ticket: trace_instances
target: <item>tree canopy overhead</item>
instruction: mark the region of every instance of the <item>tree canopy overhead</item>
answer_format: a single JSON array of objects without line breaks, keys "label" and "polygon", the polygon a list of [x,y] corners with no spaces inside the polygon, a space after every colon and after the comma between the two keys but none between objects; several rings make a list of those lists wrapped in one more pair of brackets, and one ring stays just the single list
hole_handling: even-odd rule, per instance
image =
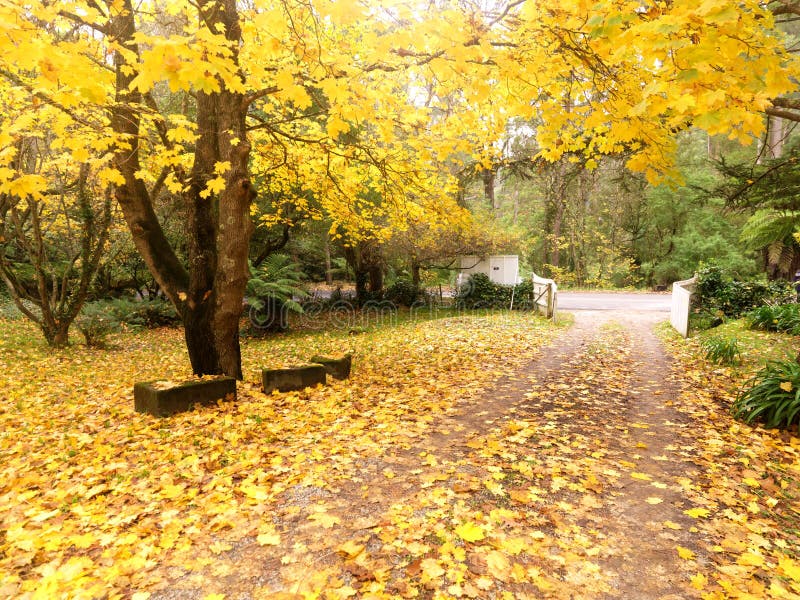
[{"label": "tree canopy overhead", "polygon": [[[469,217],[457,203],[457,172],[467,160],[490,164],[503,152],[499,140],[522,126],[536,135],[538,157],[553,161],[565,154],[581,157],[590,168],[598,155],[627,151],[629,167],[655,179],[669,169],[675,133],[692,125],[746,141],[763,130],[761,115],[778,96],[792,91],[797,64],[774,25],[773,16],[761,3],[714,0],[640,3],[614,0],[555,2],[455,3],[229,0],[75,0],[0,1],[0,193],[9,199],[46,201],[53,163],[62,171],[89,169],[100,185],[113,191],[144,261],[183,316],[194,371],[240,375],[237,329],[247,275],[247,244],[252,231],[253,199],[264,193],[275,199],[266,219],[279,222],[289,210],[332,221],[331,233],[355,239],[386,236],[407,228],[408,218],[442,228],[460,227]],[[165,196],[179,198],[186,212],[188,260],[185,265],[165,236],[153,208]],[[48,148],[38,161],[20,161],[20,143],[39,137]]]}]

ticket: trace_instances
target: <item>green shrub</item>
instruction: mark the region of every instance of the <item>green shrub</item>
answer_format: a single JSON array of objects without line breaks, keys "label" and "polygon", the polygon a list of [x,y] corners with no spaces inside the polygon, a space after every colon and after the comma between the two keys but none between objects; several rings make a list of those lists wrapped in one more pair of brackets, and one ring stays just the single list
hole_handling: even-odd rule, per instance
[{"label": "green shrub", "polygon": [[12,300],[3,296],[0,296],[0,319],[15,320],[22,318],[23,314],[17,307]]},{"label": "green shrub", "polygon": [[698,308],[689,314],[689,328],[693,331],[704,331],[718,326],[724,324],[724,314],[720,311],[711,311]]},{"label": "green shrub", "polygon": [[113,299],[108,301],[120,321],[131,327],[153,328],[165,326],[174,326],[180,323],[181,319],[173,305],[168,300],[158,297],[153,297],[142,300],[137,300],[126,298]]},{"label": "green shrub", "polygon": [[770,305],[766,305],[759,307],[747,314],[748,325],[752,329],[756,329],[789,333],[793,335],[800,335],[800,304],[795,303],[776,306]]},{"label": "green shrub", "polygon": [[706,302],[710,302],[717,298],[724,297],[726,293],[727,284],[723,275],[723,271],[719,266],[713,265],[709,265],[701,268],[697,274],[697,282],[695,290],[698,297]]},{"label": "green shrub", "polygon": [[712,313],[721,313],[725,316],[735,318],[764,304],[772,304],[777,305],[792,302],[796,297],[796,293],[790,284],[785,281],[736,281],[727,276],[719,266],[709,265],[699,269],[696,289],[695,306],[696,310]]},{"label": "green shrub", "polygon": [[384,292],[383,299],[396,305],[409,307],[425,299],[424,291],[414,285],[411,280],[404,278],[399,278],[390,286]]},{"label": "green shrub", "polygon": [[706,359],[714,363],[732,366],[739,363],[741,358],[741,351],[738,342],[736,338],[710,337],[703,341],[701,344],[705,352]]},{"label": "green shrub", "polygon": [[750,424],[760,420],[768,428],[788,428],[797,424],[800,416],[800,363],[794,359],[788,359],[781,361],[770,361],[747,382],[733,404],[732,411],[734,417]]},{"label": "green shrub", "polygon": [[180,319],[173,305],[165,299],[156,297],[144,300],[137,300],[129,298],[107,299],[86,303],[76,321],[76,325],[83,335],[88,346],[97,347],[103,347],[107,335],[119,331],[124,325],[134,329],[143,328],[152,328],[164,326],[173,326],[180,323]]},{"label": "green shrub", "polygon": [[101,300],[84,304],[79,315],[74,322],[85,339],[86,346],[100,348],[105,347],[108,334],[121,330],[121,323],[110,301]]},{"label": "green shrub", "polygon": [[510,308],[513,293],[514,308],[522,310],[532,308],[532,302],[533,285],[531,281],[525,281],[515,286],[497,284],[491,281],[487,275],[481,273],[477,273],[470,276],[466,284],[459,289],[456,299],[457,304],[466,308]]},{"label": "green shrub", "polygon": [[776,311],[777,307],[770,305],[763,305],[749,312],[746,317],[749,329],[756,329],[768,331],[774,330],[777,322]]}]

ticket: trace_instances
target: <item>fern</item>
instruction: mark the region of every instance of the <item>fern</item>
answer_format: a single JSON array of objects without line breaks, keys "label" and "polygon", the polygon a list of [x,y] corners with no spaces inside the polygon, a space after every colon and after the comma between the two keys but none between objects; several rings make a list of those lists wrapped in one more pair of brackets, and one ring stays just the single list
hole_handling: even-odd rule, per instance
[{"label": "fern", "polygon": [[776,242],[780,242],[779,248],[787,244],[791,246],[794,242],[794,235],[798,230],[800,223],[800,211],[759,210],[746,222],[740,235],[741,240],[750,250],[758,250],[769,247]]},{"label": "fern", "polygon": [[258,309],[263,308],[269,300],[276,301],[289,310],[299,313],[303,312],[302,306],[294,298],[304,299],[309,295],[300,287],[305,276],[297,263],[293,262],[289,256],[282,254],[269,255],[259,267],[251,270],[251,278],[248,282],[246,292],[246,301],[252,306]]}]

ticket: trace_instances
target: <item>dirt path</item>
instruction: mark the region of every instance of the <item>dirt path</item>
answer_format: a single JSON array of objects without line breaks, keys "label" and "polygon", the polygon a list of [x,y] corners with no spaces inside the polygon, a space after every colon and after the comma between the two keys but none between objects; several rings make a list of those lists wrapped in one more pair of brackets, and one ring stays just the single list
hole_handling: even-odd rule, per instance
[{"label": "dirt path", "polygon": [[231,598],[302,598],[316,590],[325,598],[354,597],[387,598],[608,598],[673,600],[698,596],[688,584],[695,568],[705,562],[685,494],[697,474],[688,439],[689,421],[671,405],[678,392],[669,363],[652,329],[663,314],[579,311],[572,327],[517,375],[504,377],[478,397],[466,395],[451,413],[431,423],[431,436],[409,448],[390,448],[380,460],[355,461],[337,489],[300,486],[286,490],[271,518],[281,535],[280,545],[262,545],[254,535],[221,556],[217,571],[168,581],[152,598],[203,598],[202,582],[210,579]]}]

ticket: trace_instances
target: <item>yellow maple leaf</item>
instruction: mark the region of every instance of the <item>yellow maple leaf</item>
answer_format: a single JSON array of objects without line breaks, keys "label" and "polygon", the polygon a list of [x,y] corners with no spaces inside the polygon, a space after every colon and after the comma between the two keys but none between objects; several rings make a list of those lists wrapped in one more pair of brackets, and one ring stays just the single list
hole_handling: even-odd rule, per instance
[{"label": "yellow maple leaf", "polygon": [[485,535],[482,527],[470,521],[465,523],[464,523],[455,529],[455,533],[463,540],[469,542],[475,542],[484,539]]},{"label": "yellow maple leaf", "polygon": [[520,553],[527,548],[528,544],[524,538],[504,538],[500,543],[500,548],[504,551],[510,554],[515,555]]},{"label": "yellow maple leaf", "polygon": [[217,194],[221,192],[225,189],[226,185],[225,179],[221,176],[219,176],[212,179],[209,179],[206,185],[206,188],[199,193],[200,197],[205,199],[209,198],[213,194]]},{"label": "yellow maple leaf", "polygon": [[711,512],[707,509],[698,507],[697,508],[689,509],[682,512],[693,518],[707,517]]},{"label": "yellow maple leaf", "polygon": [[698,590],[703,590],[708,582],[707,577],[703,574],[698,572],[693,576],[691,577],[690,582],[690,586]]},{"label": "yellow maple leaf", "polygon": [[741,554],[737,560],[737,564],[744,566],[752,566],[759,567],[764,565],[765,561],[764,557],[760,555],[753,552],[746,552]]},{"label": "yellow maple leaf", "polygon": [[669,529],[678,530],[682,529],[681,525],[674,522],[668,520],[663,522],[663,525]]},{"label": "yellow maple leaf", "polygon": [[331,528],[340,522],[339,518],[333,515],[327,513],[321,512],[316,512],[309,515],[308,519],[314,521],[319,524],[325,528]]},{"label": "yellow maple leaf", "polygon": [[695,553],[691,550],[687,548],[680,546],[676,546],[677,552],[680,557],[685,560],[695,560]]},{"label": "yellow maple leaf", "polygon": [[640,480],[650,481],[653,478],[649,475],[644,473],[635,472],[629,473],[632,478]]},{"label": "yellow maple leaf", "polygon": [[486,557],[488,573],[500,581],[507,581],[511,572],[511,565],[507,557],[504,553],[495,550],[488,553]]},{"label": "yellow maple leaf", "polygon": [[336,139],[340,133],[344,133],[350,130],[350,125],[346,121],[335,115],[328,117],[326,128],[327,135],[332,139]]},{"label": "yellow maple leaf", "polygon": [[790,393],[793,388],[792,383],[791,381],[785,381],[780,384],[779,387],[783,390]]},{"label": "yellow maple leaf", "polygon": [[326,595],[331,596],[334,598],[349,598],[357,595],[357,590],[350,586],[344,586],[342,587],[328,590]]},{"label": "yellow maple leaf", "polygon": [[481,590],[486,591],[492,588],[494,584],[493,580],[485,576],[481,576],[475,580],[475,585]]},{"label": "yellow maple leaf", "polygon": [[783,573],[785,575],[793,580],[793,581],[800,582],[800,566],[794,559],[787,557],[781,557],[778,561],[778,567]]},{"label": "yellow maple leaf", "polygon": [[645,499],[647,503],[653,505],[659,504],[663,502],[663,499],[658,497],[649,497]]},{"label": "yellow maple leaf", "polygon": [[221,541],[217,541],[209,545],[209,549],[216,555],[220,554],[231,549],[233,547],[229,544]]},{"label": "yellow maple leaf", "polygon": [[346,559],[352,560],[361,554],[364,550],[365,546],[352,540],[348,540],[337,547],[337,552]]},{"label": "yellow maple leaf", "polygon": [[428,558],[421,561],[420,566],[422,571],[428,580],[436,579],[444,575],[445,571],[442,567],[437,559],[432,558]]}]

